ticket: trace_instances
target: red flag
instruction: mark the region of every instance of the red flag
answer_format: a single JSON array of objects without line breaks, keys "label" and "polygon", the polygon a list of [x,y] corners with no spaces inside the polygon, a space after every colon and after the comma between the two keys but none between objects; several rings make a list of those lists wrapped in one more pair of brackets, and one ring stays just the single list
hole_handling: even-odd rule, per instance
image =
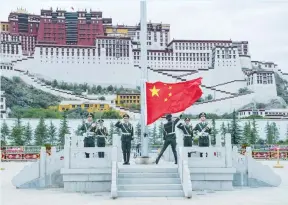
[{"label": "red flag", "polygon": [[193,104],[202,96],[202,91],[200,87],[201,82],[202,78],[198,78],[193,80],[177,83],[167,83],[159,82],[152,83],[146,82],[146,93],[147,115],[147,125],[151,124],[164,115],[168,113],[172,113],[171,114],[180,112],[191,106]]}]

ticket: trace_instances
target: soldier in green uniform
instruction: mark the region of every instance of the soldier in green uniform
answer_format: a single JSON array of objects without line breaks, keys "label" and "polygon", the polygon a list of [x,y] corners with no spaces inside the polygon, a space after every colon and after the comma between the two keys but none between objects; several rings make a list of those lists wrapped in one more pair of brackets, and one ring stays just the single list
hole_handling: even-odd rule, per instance
[{"label": "soldier in green uniform", "polygon": [[[192,147],[193,131],[192,125],[188,124],[190,123],[190,118],[185,118],[185,125],[181,123],[179,124],[178,124],[177,128],[181,129],[183,131],[184,137],[184,147]],[[188,157],[191,157],[191,153],[188,153]]]},{"label": "soldier in green uniform", "polygon": [[[105,147],[106,143],[106,141],[108,134],[107,128],[103,126],[104,121],[103,119],[99,119],[98,122],[99,124],[96,129],[95,134],[97,138],[97,147]],[[98,152],[98,157],[100,158],[104,158],[104,152]]]},{"label": "soldier in green uniform", "polygon": [[175,164],[177,164],[177,159],[176,142],[176,138],[175,129],[176,125],[179,121],[182,115],[180,115],[180,118],[176,118],[175,120],[172,120],[172,116],[171,114],[167,114],[166,117],[167,123],[164,124],[163,134],[164,136],[164,144],[155,162],[157,165],[161,157],[169,145],[171,145],[171,146],[175,161]]},{"label": "soldier in green uniform", "polygon": [[[198,140],[199,144],[199,147],[209,147],[210,145],[209,135],[210,135],[212,130],[206,121],[206,113],[203,112],[199,114],[199,117],[201,122],[197,124],[194,128],[194,130],[197,134],[199,138]],[[200,157],[204,156],[203,155],[203,153],[200,153]]]},{"label": "soldier in green uniform", "polygon": [[[95,147],[95,133],[96,125],[93,120],[94,120],[94,115],[91,113],[89,113],[87,117],[87,121],[85,122],[83,122],[83,124],[80,129],[82,135],[85,135],[84,142],[84,147]],[[90,153],[85,153],[87,159],[88,158],[89,158]]]},{"label": "soldier in green uniform", "polygon": [[123,155],[124,165],[129,165],[130,156],[131,148],[131,142],[133,139],[134,134],[134,130],[132,125],[133,124],[129,123],[129,116],[128,114],[124,114],[123,117],[124,121],[122,124],[119,120],[115,125],[116,127],[120,129],[121,129],[121,144]]}]

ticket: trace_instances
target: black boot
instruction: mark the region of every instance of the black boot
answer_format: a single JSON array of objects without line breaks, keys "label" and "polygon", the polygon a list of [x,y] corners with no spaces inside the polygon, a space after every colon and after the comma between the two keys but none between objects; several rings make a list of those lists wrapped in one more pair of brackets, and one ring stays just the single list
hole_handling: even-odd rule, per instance
[{"label": "black boot", "polygon": [[177,164],[177,152],[173,152],[174,157],[175,161],[175,164]]},{"label": "black boot", "polygon": [[124,161],[123,165],[126,165],[126,161],[127,161],[126,157],[126,153],[123,153],[123,161]]},{"label": "black boot", "polygon": [[90,154],[85,152],[86,159],[87,158],[91,157],[89,156]]},{"label": "black boot", "polygon": [[130,165],[129,160],[130,162],[130,152],[128,152],[127,155],[126,161],[127,159],[126,164],[129,165]]},{"label": "black boot", "polygon": [[189,152],[188,155],[189,159],[191,156],[191,152]]}]

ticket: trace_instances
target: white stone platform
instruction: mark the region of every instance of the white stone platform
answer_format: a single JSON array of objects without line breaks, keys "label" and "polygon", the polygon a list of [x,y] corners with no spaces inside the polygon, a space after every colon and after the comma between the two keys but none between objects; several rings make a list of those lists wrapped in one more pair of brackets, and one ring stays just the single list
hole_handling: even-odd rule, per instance
[{"label": "white stone platform", "polygon": [[[11,179],[28,163],[22,162],[9,162],[3,163],[0,165],[6,169],[4,171],[0,171],[1,191],[1,201],[3,205],[15,204],[28,205],[39,205],[40,200],[42,205],[64,205],[62,204],[77,205],[81,204],[90,205],[98,204],[105,205],[115,205],[119,204],[132,205],[148,205],[156,203],[170,205],[204,205],[211,204],[212,200],[214,205],[242,205],[244,200],[247,205],[253,204],[254,205],[283,205],[287,204],[288,182],[288,161],[284,161],[280,163],[285,166],[283,169],[273,169],[276,173],[280,175],[282,179],[282,184],[278,187],[272,188],[268,187],[255,189],[251,188],[236,189],[233,191],[224,191],[212,193],[208,193],[205,195],[198,195],[198,192],[193,192],[193,196],[192,199],[166,197],[152,198],[148,197],[142,198],[119,198],[116,200],[110,200],[110,193],[95,193],[91,194],[75,193],[66,193],[61,189],[34,190],[28,189],[16,189],[11,183]],[[262,161],[262,163],[271,167],[276,163],[272,161]]]}]

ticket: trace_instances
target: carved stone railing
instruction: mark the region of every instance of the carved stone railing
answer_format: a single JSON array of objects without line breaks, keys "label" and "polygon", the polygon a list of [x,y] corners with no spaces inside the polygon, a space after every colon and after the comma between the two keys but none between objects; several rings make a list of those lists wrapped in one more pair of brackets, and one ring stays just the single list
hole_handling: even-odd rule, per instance
[{"label": "carved stone railing", "polygon": [[46,149],[45,147],[41,147],[40,152],[40,157],[37,161],[26,166],[12,179],[12,184],[18,188],[43,188],[47,187],[53,183],[52,180],[51,175],[62,168],[63,164],[63,160],[62,162],[60,159],[61,152],[56,152],[56,147],[51,147],[51,154],[49,155],[47,154]]},{"label": "carved stone railing", "polygon": [[[77,137],[66,135],[65,137],[64,156],[65,165],[65,169],[76,169],[80,168],[84,169],[91,168],[108,167],[112,167],[112,147],[83,147],[80,145],[76,146],[74,139]],[[99,152],[105,153],[103,158],[99,157]],[[89,158],[86,158],[86,154],[89,154]]]},{"label": "carved stone railing", "polygon": [[190,172],[188,167],[187,156],[187,152],[186,152],[184,147],[179,147],[178,154],[178,171],[181,181],[183,190],[185,197],[190,198],[192,197],[192,184],[190,176]]},{"label": "carved stone railing", "polygon": [[185,151],[187,156],[190,151],[192,153],[192,157],[187,160],[188,162],[189,167],[214,167],[223,168],[228,167],[228,168],[232,167],[232,154],[231,135],[226,133],[225,138],[225,142],[226,142],[224,147],[221,146],[221,137],[219,136],[216,137],[216,144],[215,146],[205,147],[200,147],[196,146],[190,147],[186,147]]},{"label": "carved stone railing", "polygon": [[233,167],[237,168],[236,169],[236,173],[234,185],[237,186],[249,186],[253,187],[258,186],[272,186],[276,187],[280,185],[281,183],[281,177],[274,172],[269,166],[265,165],[264,165],[260,162],[254,159],[253,160],[251,147],[246,147],[246,149],[245,156],[241,154],[238,153],[238,149],[235,145],[233,148],[232,157],[232,161]]}]

